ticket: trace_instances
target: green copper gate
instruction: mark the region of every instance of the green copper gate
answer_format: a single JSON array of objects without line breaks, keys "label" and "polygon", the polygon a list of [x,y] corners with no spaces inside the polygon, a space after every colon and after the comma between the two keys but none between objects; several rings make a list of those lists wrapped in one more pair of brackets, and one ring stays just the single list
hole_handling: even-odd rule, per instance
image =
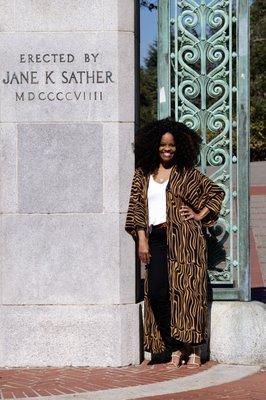
[{"label": "green copper gate", "polygon": [[214,229],[213,233],[226,250],[226,259],[208,271],[213,290],[213,299],[250,300],[249,233],[249,30],[249,5],[247,0],[180,0],[158,0],[158,119],[171,115],[201,133],[202,137],[202,144],[200,164],[201,170],[225,190],[226,195],[220,217]]}]

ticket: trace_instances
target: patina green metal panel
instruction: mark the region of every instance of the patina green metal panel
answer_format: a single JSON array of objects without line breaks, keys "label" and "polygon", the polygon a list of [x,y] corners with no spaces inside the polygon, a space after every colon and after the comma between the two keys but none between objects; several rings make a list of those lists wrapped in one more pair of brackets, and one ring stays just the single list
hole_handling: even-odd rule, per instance
[{"label": "patina green metal panel", "polygon": [[[209,277],[214,289],[213,296],[217,299],[235,299],[250,300],[249,267],[249,197],[248,193],[249,183],[249,100],[248,89],[249,85],[248,66],[249,24],[248,1],[238,0],[237,4],[232,0],[180,0],[159,0],[158,43],[158,114],[159,118],[171,115],[201,133],[202,137],[202,145],[200,163],[201,170],[206,173],[225,190],[226,195],[220,217],[214,231],[218,241],[226,248],[226,259],[209,270]],[[169,95],[162,96],[162,87],[167,88]]]}]

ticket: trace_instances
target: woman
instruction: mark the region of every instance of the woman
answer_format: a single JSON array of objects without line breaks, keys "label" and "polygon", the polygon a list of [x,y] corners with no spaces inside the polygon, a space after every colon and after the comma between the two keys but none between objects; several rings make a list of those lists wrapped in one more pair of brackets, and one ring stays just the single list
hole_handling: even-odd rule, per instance
[{"label": "woman", "polygon": [[189,367],[200,367],[200,345],[204,342],[206,335],[207,307],[207,286],[206,245],[202,230],[203,226],[212,226],[218,218],[224,194],[223,190],[195,168],[200,150],[200,137],[185,125],[168,118],[153,123],[140,130],[136,138],[136,170],[133,180],[126,222],[126,231],[131,234],[137,243],[139,258],[146,266],[145,288],[144,345],[145,350],[151,352],[151,364],[173,361],[178,367],[186,362]]}]

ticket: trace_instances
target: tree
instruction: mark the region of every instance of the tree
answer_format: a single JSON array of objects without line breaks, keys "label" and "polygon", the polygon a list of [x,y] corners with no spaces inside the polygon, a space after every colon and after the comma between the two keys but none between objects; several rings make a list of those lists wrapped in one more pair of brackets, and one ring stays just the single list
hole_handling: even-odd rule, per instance
[{"label": "tree", "polygon": [[265,130],[266,110],[266,81],[265,72],[266,28],[266,4],[265,0],[256,0],[251,4],[250,15],[250,31],[251,35],[250,46],[250,84],[251,106],[251,144],[250,142],[251,158],[252,161],[261,160],[266,160],[266,134]]},{"label": "tree", "polygon": [[140,5],[141,7],[145,7],[147,8],[151,11],[157,9],[157,5],[156,5],[153,3],[149,1],[142,0],[140,1]]},{"label": "tree", "polygon": [[140,67],[140,124],[141,126],[148,122],[156,119],[157,109],[157,45],[155,41],[149,48],[148,55],[144,62],[144,67]]}]

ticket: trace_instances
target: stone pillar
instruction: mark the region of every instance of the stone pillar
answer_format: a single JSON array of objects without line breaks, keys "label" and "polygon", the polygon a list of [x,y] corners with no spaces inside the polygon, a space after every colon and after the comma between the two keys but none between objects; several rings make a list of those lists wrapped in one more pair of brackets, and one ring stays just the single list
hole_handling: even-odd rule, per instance
[{"label": "stone pillar", "polygon": [[135,302],[134,244],[130,237],[124,233],[124,221],[134,164],[132,148],[135,110],[134,41],[135,0],[57,0],[53,1],[33,0],[0,0],[0,29],[1,99],[0,110],[1,132],[1,183],[0,204],[2,215],[1,227],[0,346],[0,366],[7,366],[118,366],[139,363],[139,307]]}]

